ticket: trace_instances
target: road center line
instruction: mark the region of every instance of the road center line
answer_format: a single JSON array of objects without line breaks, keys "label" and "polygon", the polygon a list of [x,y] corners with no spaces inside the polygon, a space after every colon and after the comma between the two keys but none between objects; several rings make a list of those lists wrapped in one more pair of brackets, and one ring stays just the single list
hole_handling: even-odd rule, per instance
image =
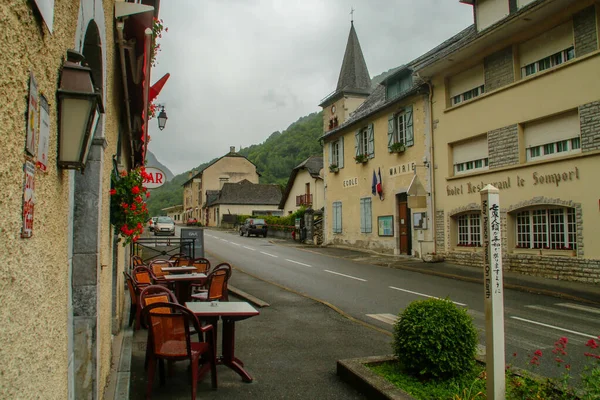
[{"label": "road center line", "polygon": [[510,318],[542,326],[562,331],[570,333],[589,338],[596,339],[597,337],[595,336],[582,333],[562,328],[547,324],[542,323],[535,321],[524,319],[519,317],[511,316]]},{"label": "road center line", "polygon": [[264,252],[261,251],[260,253],[271,257],[278,258],[278,256],[268,253]]},{"label": "road center line", "polygon": [[295,261],[294,260],[286,259],[286,261],[300,265],[312,268],[312,266],[310,265]]},{"label": "road center line", "polygon": [[243,248],[248,249],[254,251],[255,251],[255,249],[250,247],[244,246],[243,247]]},{"label": "road center line", "polygon": [[[388,287],[395,290],[406,292],[409,293],[414,294],[425,297],[439,299],[438,297],[428,295],[421,293],[408,290],[395,287],[391,286]],[[466,304],[453,301],[452,301],[454,304],[462,306],[466,306]]]},{"label": "road center line", "polygon": [[241,246],[242,245],[234,242],[232,242],[230,243],[237,246]]},{"label": "road center line", "polygon": [[326,272],[342,276],[353,279],[361,281],[366,282],[366,280],[361,278],[354,277],[349,275],[347,275],[340,273],[328,270],[323,270]]}]

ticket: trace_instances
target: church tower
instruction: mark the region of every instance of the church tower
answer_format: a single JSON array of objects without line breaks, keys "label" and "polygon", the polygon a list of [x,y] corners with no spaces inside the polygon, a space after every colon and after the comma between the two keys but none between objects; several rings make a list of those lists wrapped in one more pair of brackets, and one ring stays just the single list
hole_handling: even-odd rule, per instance
[{"label": "church tower", "polygon": [[371,80],[355,29],[352,21],[341,69],[337,85],[336,90],[325,98],[320,105],[324,111],[323,115],[324,121],[324,133],[337,127],[347,120],[352,112],[368,97],[371,92]]}]

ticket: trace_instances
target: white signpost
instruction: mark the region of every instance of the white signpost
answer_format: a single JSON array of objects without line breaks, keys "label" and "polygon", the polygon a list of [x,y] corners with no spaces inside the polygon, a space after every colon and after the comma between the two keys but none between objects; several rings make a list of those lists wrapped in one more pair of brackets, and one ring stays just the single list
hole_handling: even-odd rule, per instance
[{"label": "white signpost", "polygon": [[486,363],[487,385],[487,398],[496,400],[505,399],[505,354],[504,331],[503,283],[502,262],[501,223],[499,200],[499,189],[489,184],[481,190],[482,220],[482,231],[484,254],[484,303],[486,327]]},{"label": "white signpost", "polygon": [[143,182],[143,186],[149,189],[157,188],[163,185],[166,181],[166,177],[165,173],[161,170],[157,168],[153,167],[146,167],[145,170],[147,174],[147,178],[145,178]]}]

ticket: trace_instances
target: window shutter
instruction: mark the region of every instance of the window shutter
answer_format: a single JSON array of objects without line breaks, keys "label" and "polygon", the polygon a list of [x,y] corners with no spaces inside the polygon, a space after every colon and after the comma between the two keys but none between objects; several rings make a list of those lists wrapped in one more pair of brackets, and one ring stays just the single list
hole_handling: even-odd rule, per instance
[{"label": "window shutter", "polygon": [[373,158],[374,156],[374,126],[371,122],[368,127],[367,131],[368,141],[368,146],[367,153],[369,158]]},{"label": "window shutter", "polygon": [[405,145],[408,146],[413,146],[414,144],[413,125],[413,106],[409,106],[405,108],[405,113],[406,135],[406,141]]},{"label": "window shutter", "polygon": [[360,225],[361,233],[363,233],[365,232],[366,222],[366,214],[365,199],[360,198]]},{"label": "window shutter", "polygon": [[360,153],[360,130],[357,130],[355,133],[355,156],[358,156]]},{"label": "window shutter", "polygon": [[343,136],[339,138],[338,157],[338,166],[339,168],[343,168],[344,166],[344,138]]},{"label": "window shutter", "polygon": [[329,154],[328,158],[329,162],[329,165],[331,165],[333,164],[332,160],[333,154],[333,142],[330,142],[328,147],[329,149]]},{"label": "window shutter", "polygon": [[388,151],[392,152],[391,151],[390,147],[394,144],[394,116],[393,114],[388,117]]},{"label": "window shutter", "polygon": [[366,221],[365,228],[365,232],[369,233],[372,232],[372,203],[371,198],[367,198],[366,200],[365,198],[366,205],[365,203],[366,209],[366,215],[365,217]]}]

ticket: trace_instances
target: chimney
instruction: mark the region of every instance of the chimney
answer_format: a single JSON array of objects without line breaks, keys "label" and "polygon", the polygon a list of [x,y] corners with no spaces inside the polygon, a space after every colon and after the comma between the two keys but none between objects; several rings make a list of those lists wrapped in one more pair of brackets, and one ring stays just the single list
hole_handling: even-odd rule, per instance
[{"label": "chimney", "polygon": [[230,153],[235,153],[235,146],[230,146]]}]

